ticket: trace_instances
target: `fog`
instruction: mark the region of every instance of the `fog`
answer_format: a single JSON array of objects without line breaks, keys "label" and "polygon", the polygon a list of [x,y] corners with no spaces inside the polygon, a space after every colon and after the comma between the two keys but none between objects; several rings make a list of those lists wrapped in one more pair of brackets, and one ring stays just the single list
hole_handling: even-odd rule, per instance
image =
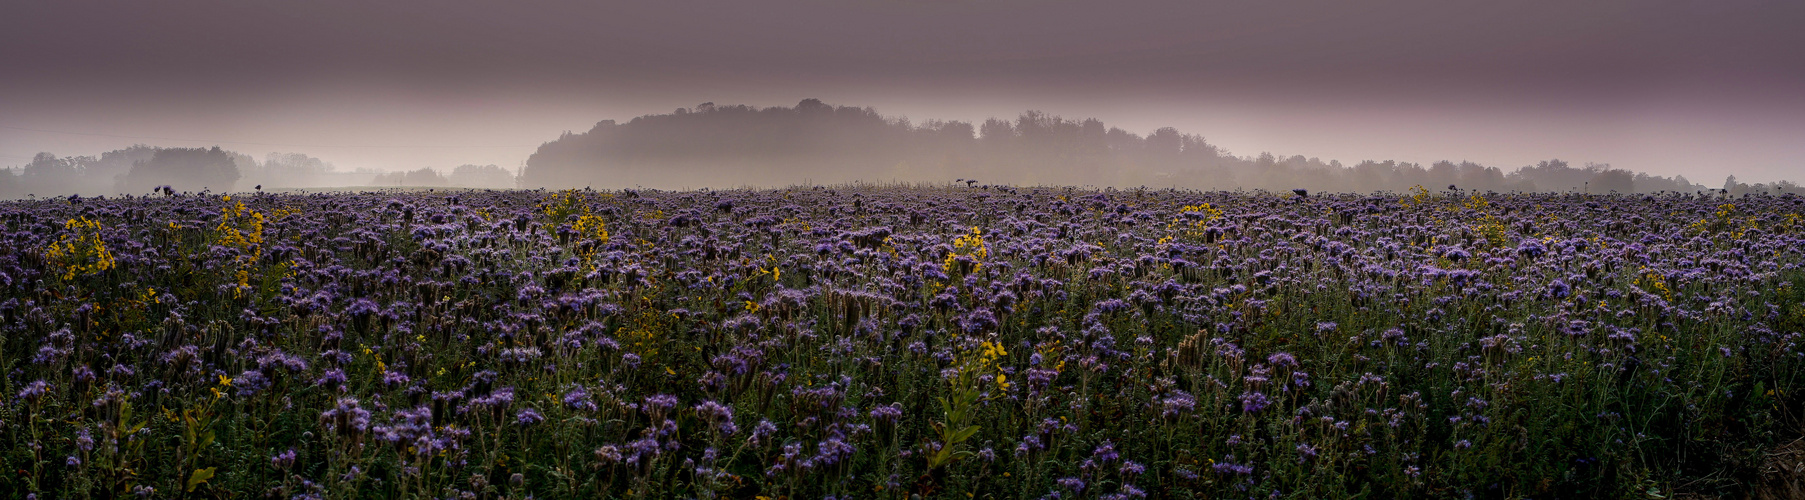
[{"label": "fog", "polygon": [[[815,97],[834,106],[871,107],[887,119],[1012,122],[1029,109],[1079,122],[1093,118],[1140,138],[1170,126],[1238,159],[1313,157],[1325,164],[1470,162],[1507,173],[1558,158],[1578,168],[1591,163],[1720,189],[1729,175],[1758,184],[1805,177],[1805,57],[1805,4],[1770,2],[1376,2],[996,2],[706,2],[609,3],[323,2],[268,4],[58,2],[11,6],[0,46],[0,160],[19,178],[40,152],[68,160],[132,147],[221,149],[261,164],[273,153],[297,153],[332,164],[335,177],[270,178],[268,188],[379,185],[377,174],[429,170],[445,178],[461,165],[490,165],[517,173],[541,146],[609,119],[621,123],[706,102],[768,109]],[[769,186],[836,178],[937,180],[938,172],[870,171],[799,176],[774,165],[751,178]],[[595,187],[720,186],[728,180],[683,168],[666,177],[620,176]],[[38,196],[125,187],[108,178],[30,188]],[[260,182],[248,173],[226,189],[245,190]],[[78,173],[117,176],[126,163]]]}]

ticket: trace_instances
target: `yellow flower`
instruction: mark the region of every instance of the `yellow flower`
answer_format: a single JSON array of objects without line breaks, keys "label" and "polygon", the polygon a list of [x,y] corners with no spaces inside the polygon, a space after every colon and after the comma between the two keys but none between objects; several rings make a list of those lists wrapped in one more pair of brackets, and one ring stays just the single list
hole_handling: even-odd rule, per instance
[{"label": "yellow flower", "polygon": [[231,386],[232,382],[231,378],[225,375],[219,375],[218,378],[219,385],[224,386]]},{"label": "yellow flower", "polygon": [[63,235],[59,241],[51,243],[45,250],[45,258],[63,269],[62,279],[71,280],[78,275],[89,275],[107,271],[115,267],[114,257],[101,239],[100,233],[103,228],[100,223],[83,217],[79,219],[70,219],[64,224],[69,233]]},{"label": "yellow flower", "polygon": [[[982,266],[982,261],[987,257],[988,252],[982,237],[981,228],[973,227],[969,234],[960,236],[953,241],[953,246],[957,249],[970,249],[964,255],[978,261],[972,268],[973,272]],[[948,253],[943,264],[943,270],[951,271],[956,258],[961,255],[958,251]]]}]

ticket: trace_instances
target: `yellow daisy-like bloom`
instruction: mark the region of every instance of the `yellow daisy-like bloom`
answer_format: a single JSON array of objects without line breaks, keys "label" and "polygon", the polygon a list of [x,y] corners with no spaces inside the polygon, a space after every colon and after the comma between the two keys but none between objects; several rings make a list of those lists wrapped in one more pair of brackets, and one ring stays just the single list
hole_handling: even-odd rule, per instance
[{"label": "yellow daisy-like bloom", "polygon": [[978,227],[972,227],[969,233],[956,238],[952,243],[955,250],[948,253],[943,263],[943,270],[950,272],[954,269],[955,260],[962,255],[968,257],[976,262],[970,270],[975,271],[982,266],[982,262],[988,255],[988,250],[983,239],[982,230]]},{"label": "yellow daisy-like bloom", "polygon": [[79,219],[70,219],[65,224],[65,229],[70,230],[57,242],[51,243],[45,251],[45,258],[64,270],[61,277],[65,280],[73,279],[79,275],[92,275],[113,269],[116,265],[114,257],[101,238],[100,233],[103,228],[99,222],[83,217]]}]

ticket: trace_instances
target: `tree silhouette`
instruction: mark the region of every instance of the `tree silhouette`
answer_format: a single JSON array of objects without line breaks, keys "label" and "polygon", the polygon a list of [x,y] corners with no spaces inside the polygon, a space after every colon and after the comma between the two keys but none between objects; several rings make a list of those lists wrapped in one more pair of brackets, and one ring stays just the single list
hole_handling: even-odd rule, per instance
[{"label": "tree silhouette", "polygon": [[167,185],[179,190],[199,190],[230,191],[241,176],[235,156],[216,146],[210,149],[196,148],[172,148],[156,150],[149,160],[135,162],[124,178],[124,185],[127,189],[142,190],[152,186]]},{"label": "tree silhouette", "polygon": [[1437,162],[1427,167],[1410,163],[1367,161],[1350,167],[1303,156],[1279,157],[1266,152],[1253,157],[1236,157],[1199,136],[1164,127],[1144,137],[1089,119],[1078,121],[1030,110],[1011,120],[992,118],[978,124],[932,120],[917,125],[904,118],[886,118],[873,109],[831,105],[809,98],[792,107],[758,108],[705,103],[679,113],[641,116],[625,123],[604,120],[587,132],[566,134],[544,145],[529,158],[521,182],[530,187],[654,185],[685,186],[782,185],[805,181],[840,182],[864,179],[942,182],[952,178],[983,178],[996,183],[1130,186],[1148,184],[1195,188],[1336,191],[1406,190],[1412,186],[1455,186],[1478,191],[1576,191],[1590,187],[1600,191],[1639,192],[1685,189],[1692,185],[1684,180],[1633,174],[1604,165],[1575,168],[1556,158],[1510,172],[1469,162]]}]

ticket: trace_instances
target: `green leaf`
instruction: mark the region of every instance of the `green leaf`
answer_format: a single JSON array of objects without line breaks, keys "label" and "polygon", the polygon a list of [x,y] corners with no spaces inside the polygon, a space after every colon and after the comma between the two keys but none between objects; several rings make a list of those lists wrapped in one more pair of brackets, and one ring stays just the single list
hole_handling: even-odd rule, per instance
[{"label": "green leaf", "polygon": [[970,426],[955,432],[949,440],[949,443],[961,443],[968,439],[979,430],[979,426]]},{"label": "green leaf", "polygon": [[948,462],[951,454],[950,447],[943,447],[928,459],[928,465],[930,469],[938,467]]},{"label": "green leaf", "polygon": [[187,481],[186,486],[186,492],[193,492],[198,485],[206,482],[214,476],[216,467],[209,467],[195,470]]}]

